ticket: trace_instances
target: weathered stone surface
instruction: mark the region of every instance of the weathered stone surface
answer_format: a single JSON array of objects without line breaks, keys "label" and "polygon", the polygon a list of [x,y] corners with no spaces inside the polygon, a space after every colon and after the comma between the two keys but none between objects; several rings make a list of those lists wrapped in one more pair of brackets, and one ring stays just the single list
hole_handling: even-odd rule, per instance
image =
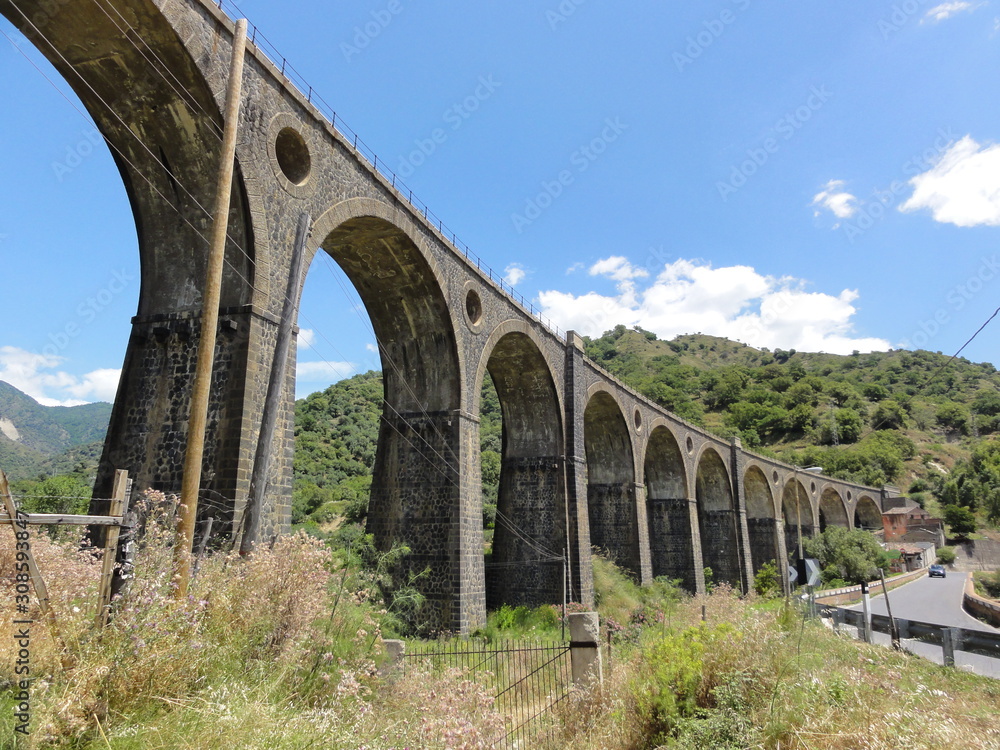
[{"label": "weathered stone surface", "polygon": [[[223,542],[240,532],[300,214],[313,216],[309,260],[322,250],[339,263],[359,293],[379,341],[384,381],[384,404],[368,525],[383,550],[398,541],[413,549],[400,575],[425,569],[426,620],[435,628],[467,632],[484,622],[487,605],[557,602],[562,597],[563,565],[550,559],[568,551],[568,598],[593,606],[592,546],[602,547],[643,583],[658,574],[680,579],[691,591],[704,591],[704,568],[744,589],[764,557],[785,564],[798,539],[823,523],[872,525],[879,517],[880,491],[809,474],[745,451],[659,408],[585,358],[578,335],[551,332],[468,259],[331,125],[258,49],[250,45],[244,75],[239,137],[199,515],[214,515]],[[139,487],[178,491],[187,439],[188,404],[195,365],[211,204],[216,179],[233,25],[212,0],[0,0],[0,10],[59,70],[93,116],[116,158],[135,214],[142,268],[141,291],[94,497],[107,497],[114,468],[127,468]],[[499,508],[511,524],[497,531],[490,573],[484,566],[478,422],[480,389],[488,371],[496,386],[505,420]],[[292,480],[294,359],[291,353],[275,438],[261,533],[264,539],[289,528]],[[95,499],[93,513],[107,510]]]}]

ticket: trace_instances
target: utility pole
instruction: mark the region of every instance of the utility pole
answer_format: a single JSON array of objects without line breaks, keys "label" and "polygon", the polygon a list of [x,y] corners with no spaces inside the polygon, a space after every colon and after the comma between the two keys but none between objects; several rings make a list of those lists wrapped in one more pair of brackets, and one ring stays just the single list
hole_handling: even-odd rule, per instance
[{"label": "utility pole", "polygon": [[185,457],[174,560],[175,599],[186,597],[191,569],[191,554],[201,478],[205,436],[221,296],[221,287],[235,159],[244,57],[248,26],[246,19],[237,20],[233,41],[230,74],[226,102],[222,148],[202,309],[201,329],[188,426],[188,439]]}]

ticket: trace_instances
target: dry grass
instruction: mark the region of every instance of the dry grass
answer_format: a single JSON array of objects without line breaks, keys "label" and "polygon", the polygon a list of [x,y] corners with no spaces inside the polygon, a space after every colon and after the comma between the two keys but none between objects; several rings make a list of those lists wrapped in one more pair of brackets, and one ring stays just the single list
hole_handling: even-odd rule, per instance
[{"label": "dry grass", "polygon": [[[222,554],[206,559],[186,601],[175,604],[170,597],[171,543],[170,503],[152,498],[165,517],[152,516],[131,589],[117,605],[111,625],[100,635],[92,629],[98,565],[93,555],[35,534],[33,548],[46,578],[74,666],[64,671],[56,645],[40,622],[33,627],[32,733],[26,747],[138,748],[486,748],[503,721],[486,681],[453,668],[411,668],[404,674],[379,674],[382,657],[379,604],[364,573],[337,562],[320,542],[303,535],[290,536],[245,560]],[[599,562],[603,600],[624,624],[603,685],[573,691],[546,723],[555,736],[529,744],[538,748],[766,748],[770,750],[844,750],[857,748],[1000,749],[1000,682],[934,666],[920,659],[846,640],[793,612],[741,599],[722,586],[709,597],[676,601],[665,588],[657,596],[617,579],[614,570]],[[0,618],[0,678],[13,681],[11,617]],[[9,698],[1,704],[0,747],[13,746]],[[0,532],[0,565],[13,567],[12,534]],[[13,604],[12,580],[3,578],[0,597]]]}]

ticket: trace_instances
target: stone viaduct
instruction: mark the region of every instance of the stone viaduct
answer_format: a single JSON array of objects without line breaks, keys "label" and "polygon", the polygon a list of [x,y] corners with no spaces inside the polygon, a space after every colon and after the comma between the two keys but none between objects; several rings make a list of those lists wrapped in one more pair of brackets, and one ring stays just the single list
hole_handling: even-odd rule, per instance
[{"label": "stone viaduct", "polygon": [[[484,621],[487,604],[560,602],[564,579],[558,556],[568,555],[570,597],[592,604],[591,548],[603,548],[644,583],[659,575],[679,579],[691,592],[704,590],[704,567],[718,580],[746,589],[756,569],[773,559],[784,569],[801,539],[828,525],[881,527],[881,491],[817,475],[755,455],[674,416],[617,381],[584,356],[579,336],[554,332],[450,240],[442,228],[346,129],[286,75],[286,62],[262,49],[254,31],[246,56],[236,167],[200,512],[227,520],[227,534],[238,534],[250,479],[280,315],[288,290],[300,295],[303,279],[289,279],[297,221],[304,212],[312,218],[309,256],[325,251],[343,268],[363,300],[380,343],[385,391],[368,526],[382,547],[401,540],[411,546],[410,567],[432,571],[424,586],[429,622],[464,633]],[[0,10],[60,71],[98,124],[120,169],[135,217],[141,261],[141,291],[94,497],[106,497],[113,468],[127,468],[140,487],[179,488],[208,243],[206,239],[220,152],[222,117],[234,25],[217,3],[206,0],[0,0]],[[516,528],[497,527],[492,556],[495,567],[484,565],[478,416],[481,385],[488,372],[499,392],[504,428],[499,510]],[[268,534],[289,528],[292,471],[294,367],[288,367],[264,518]]]}]

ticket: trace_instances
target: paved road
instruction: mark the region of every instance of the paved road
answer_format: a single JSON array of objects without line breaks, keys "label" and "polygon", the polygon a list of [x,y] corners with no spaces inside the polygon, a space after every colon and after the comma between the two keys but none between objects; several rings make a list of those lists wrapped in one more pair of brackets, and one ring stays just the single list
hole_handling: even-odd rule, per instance
[{"label": "paved road", "polygon": [[[930,578],[925,576],[889,592],[890,603],[894,617],[965,629],[996,633],[1000,631],[967,614],[962,606],[964,588],[968,574],[950,572],[946,578]],[[970,668],[980,674],[1000,678],[1000,660],[960,651],[955,653],[957,666]],[[906,638],[902,643],[905,649],[937,663],[943,663],[943,654],[940,646]],[[887,614],[884,596],[880,595],[871,598],[871,611],[875,614]],[[874,633],[875,643],[890,645],[890,639],[887,634]],[[860,611],[863,605],[859,604],[849,608]]]}]

